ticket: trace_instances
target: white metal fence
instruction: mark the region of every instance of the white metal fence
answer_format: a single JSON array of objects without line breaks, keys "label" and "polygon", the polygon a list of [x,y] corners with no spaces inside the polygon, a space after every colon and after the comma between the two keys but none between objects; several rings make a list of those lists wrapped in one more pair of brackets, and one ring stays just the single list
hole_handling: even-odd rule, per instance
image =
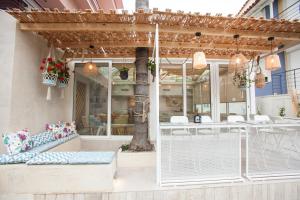
[{"label": "white metal fence", "polygon": [[300,124],[270,124],[258,125],[253,124],[248,126],[247,130],[246,145],[246,176],[250,179],[287,178],[285,177],[300,177]]},{"label": "white metal fence", "polygon": [[244,175],[251,180],[259,180],[283,178],[300,178],[300,124],[295,123],[279,124],[252,124],[248,123],[238,124],[217,123],[205,124],[189,124],[185,125],[163,124],[160,125],[160,136],[158,139],[158,167],[159,181],[161,185],[170,185],[191,184],[207,182],[241,181]]},{"label": "white metal fence", "polygon": [[169,125],[160,125],[160,156],[159,171],[160,169],[160,182],[162,185],[173,184],[186,184],[202,182],[209,182],[232,181],[241,180],[241,133],[243,132],[245,125],[213,124],[191,125]]}]

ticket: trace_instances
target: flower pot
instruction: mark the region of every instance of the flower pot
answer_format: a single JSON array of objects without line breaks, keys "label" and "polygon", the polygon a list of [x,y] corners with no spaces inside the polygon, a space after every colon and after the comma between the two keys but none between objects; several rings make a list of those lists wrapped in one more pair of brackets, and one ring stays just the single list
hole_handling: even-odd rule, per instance
[{"label": "flower pot", "polygon": [[123,80],[127,80],[128,78],[128,71],[120,71],[120,78]]},{"label": "flower pot", "polygon": [[58,79],[57,82],[59,88],[63,88],[67,87],[69,79],[70,78],[65,78],[62,80]]},{"label": "flower pot", "polygon": [[50,74],[46,72],[42,73],[42,83],[48,86],[55,86],[57,82],[58,75],[56,74]]}]

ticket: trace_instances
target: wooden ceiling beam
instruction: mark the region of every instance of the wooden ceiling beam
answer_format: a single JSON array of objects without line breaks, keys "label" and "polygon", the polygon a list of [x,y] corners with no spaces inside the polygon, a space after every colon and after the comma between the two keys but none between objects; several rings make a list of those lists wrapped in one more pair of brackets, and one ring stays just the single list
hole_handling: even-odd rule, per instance
[{"label": "wooden ceiling beam", "polygon": [[[114,23],[20,23],[20,29],[24,31],[43,32],[150,32],[155,33],[155,24],[136,24]],[[253,38],[267,38],[272,36],[279,39],[288,40],[300,40],[300,32],[291,32],[293,31],[286,32],[268,31],[250,30],[246,30],[227,28],[226,30],[222,28],[213,28],[194,26],[182,26],[178,25],[174,26],[168,26],[162,25],[159,27],[159,31],[165,33],[189,34],[193,34],[200,31],[203,35],[220,36],[228,36],[232,37],[234,34],[238,34],[242,37]]]},{"label": "wooden ceiling beam", "polygon": [[[119,41],[103,42],[92,42],[94,41],[86,42],[88,41],[82,42],[83,41],[79,42],[65,42],[54,44],[55,47],[61,48],[82,49],[80,48],[85,49],[89,48],[90,45],[92,45],[96,48],[102,48],[100,47],[107,48],[105,47],[114,48],[120,47],[119,48],[142,47],[149,47],[149,48],[153,47],[153,42],[143,41],[135,41],[129,42],[127,41],[123,42]],[[214,43],[216,44],[208,43],[200,43],[201,45],[195,43],[181,42],[162,42],[161,40],[160,44],[159,44],[161,48],[181,48],[186,49],[184,48],[191,49],[208,49],[227,50],[232,49],[230,50],[235,50],[236,48],[235,44],[226,44]],[[247,45],[240,44],[239,49],[243,51],[255,51],[263,53],[263,52],[267,52],[271,51],[269,46]]]}]

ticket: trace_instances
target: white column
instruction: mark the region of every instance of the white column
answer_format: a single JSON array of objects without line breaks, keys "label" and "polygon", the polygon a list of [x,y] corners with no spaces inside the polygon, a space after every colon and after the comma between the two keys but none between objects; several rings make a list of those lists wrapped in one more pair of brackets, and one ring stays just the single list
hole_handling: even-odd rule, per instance
[{"label": "white column", "polygon": [[273,5],[273,1],[270,1],[269,7],[270,9],[270,18],[274,18]]},{"label": "white column", "polygon": [[182,78],[183,82],[182,86],[183,102],[183,115],[186,116],[187,116],[187,94],[186,90],[187,92],[186,81],[186,64],[185,62],[182,66],[182,72],[183,80]]},{"label": "white column", "polygon": [[161,165],[160,161],[161,157],[160,136],[159,114],[159,79],[160,81],[159,72],[159,28],[158,24],[156,24],[155,41],[155,60],[156,68],[155,75],[156,73],[155,84],[155,90],[156,96],[155,100],[156,104],[155,110],[156,116],[156,135],[157,133],[156,139],[157,143],[156,144],[156,165],[157,163],[156,172],[157,176],[156,178],[157,184],[160,184],[161,174]]},{"label": "white column", "polygon": [[210,71],[211,95],[211,106],[212,120],[215,122],[219,122],[220,120],[220,86],[219,81],[220,83],[219,76],[219,65],[214,63],[210,65]]}]

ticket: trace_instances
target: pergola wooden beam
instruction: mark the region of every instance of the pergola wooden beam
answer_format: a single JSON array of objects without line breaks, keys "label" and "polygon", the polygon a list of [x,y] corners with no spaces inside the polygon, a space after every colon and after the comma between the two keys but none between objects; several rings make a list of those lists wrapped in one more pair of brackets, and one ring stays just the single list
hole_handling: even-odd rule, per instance
[{"label": "pergola wooden beam", "polygon": [[[155,33],[155,25],[149,24],[135,24],[113,23],[20,23],[20,29],[24,31],[43,32],[101,32],[150,32]],[[201,27],[197,26],[193,27],[189,26],[182,26],[178,25],[174,26],[170,26],[160,25],[160,32],[165,33],[190,34],[194,34],[200,31],[203,35],[222,36],[233,36],[234,34],[238,34],[242,37],[253,38],[267,38],[272,36],[279,39],[300,41],[300,32],[293,32],[292,30],[285,32],[281,32],[275,31],[269,32],[267,31],[239,29],[240,30],[229,28],[225,29],[221,28],[217,28]]]},{"label": "pergola wooden beam", "polygon": [[[142,47],[149,47],[149,48],[153,47],[153,41],[131,41],[131,42],[113,41],[97,42],[93,41],[82,41],[78,42],[67,42],[57,43],[53,45],[56,47],[63,48],[80,49],[84,49],[89,48],[90,44],[91,45],[95,46],[95,48],[99,48],[103,47],[104,48],[108,47],[113,48],[119,47],[119,48]],[[195,43],[181,42],[169,42],[161,41],[159,45],[163,48],[176,48],[203,49],[216,49],[221,50],[234,49],[237,47],[233,44],[224,44],[216,43],[210,42],[212,43],[206,43],[200,42],[200,44]],[[241,50],[250,51],[261,52],[261,53],[270,51],[270,46],[247,45],[239,45],[239,49]]]}]

